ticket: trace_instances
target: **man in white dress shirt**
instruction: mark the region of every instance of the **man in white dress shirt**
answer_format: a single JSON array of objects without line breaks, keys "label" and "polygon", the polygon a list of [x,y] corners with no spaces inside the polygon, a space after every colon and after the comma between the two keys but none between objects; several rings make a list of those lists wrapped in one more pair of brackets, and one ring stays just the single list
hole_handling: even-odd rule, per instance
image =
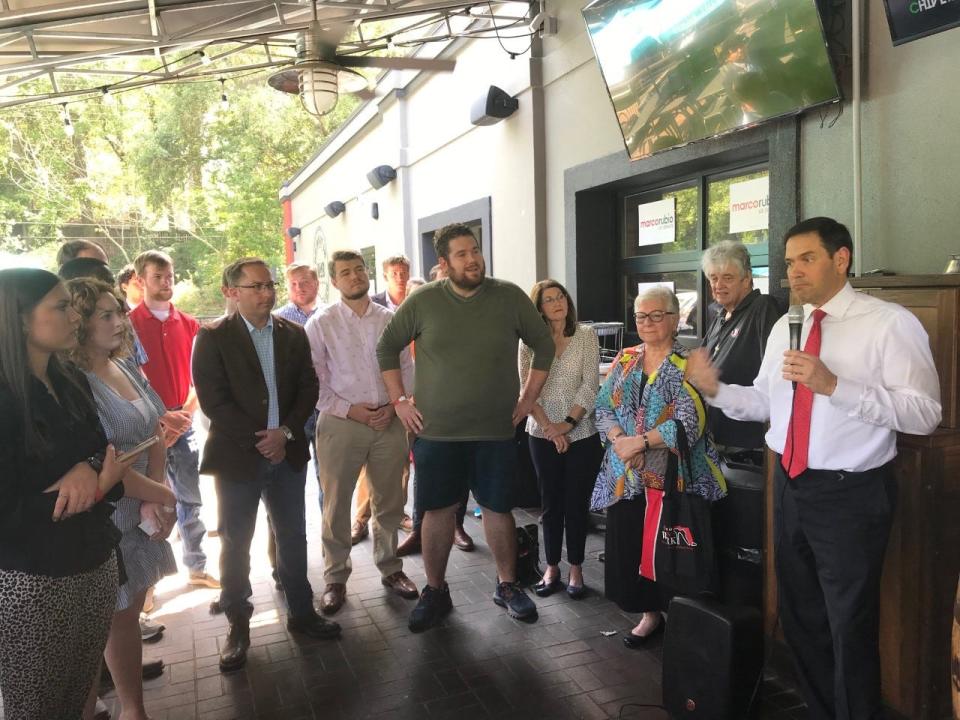
[{"label": "man in white dress shirt", "polygon": [[879,594],[882,565],[897,496],[892,460],[896,454],[896,433],[930,434],[942,420],[939,384],[926,333],[916,317],[903,307],[854,291],[846,277],[852,261],[852,242],[847,227],[829,218],[813,218],[798,224],[786,234],[785,257],[791,290],[805,306],[800,350],[790,350],[788,316],[781,317],[771,332],[759,374],[752,386],[723,385],[703,349],[694,352],[687,365],[688,378],[706,394],[710,403],[735,420],[770,421],[765,443],[780,456],[774,477],[775,548],[781,618],[785,637],[793,652],[811,720],[872,720],[881,718],[879,647]]},{"label": "man in white dress shirt", "polygon": [[[418,589],[402,571],[402,562],[397,556],[397,533],[403,514],[404,502],[402,476],[409,452],[406,432],[394,410],[380,374],[376,354],[377,341],[394,312],[372,302],[368,294],[369,280],[362,256],[354,251],[335,251],[329,263],[329,278],[340,294],[341,300],[316,312],[305,326],[320,387],[317,408],[316,447],[323,493],[322,532],[325,587],[320,606],[327,615],[337,612],[346,600],[346,582],[351,572],[351,500],[361,469],[366,465],[366,477],[370,487],[374,562],[382,574],[382,584],[406,599],[418,598]],[[413,367],[408,348],[401,359],[404,377],[412,383]]]}]

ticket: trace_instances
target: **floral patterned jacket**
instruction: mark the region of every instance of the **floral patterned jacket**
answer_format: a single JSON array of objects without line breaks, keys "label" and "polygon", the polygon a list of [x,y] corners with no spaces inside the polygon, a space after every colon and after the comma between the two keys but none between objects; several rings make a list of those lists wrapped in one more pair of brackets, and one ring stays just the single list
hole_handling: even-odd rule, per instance
[{"label": "floral patterned jacket", "polygon": [[693,478],[683,478],[685,486],[679,489],[698,494],[711,501],[717,500],[726,495],[726,486],[720,467],[720,458],[706,429],[707,412],[703,399],[697,390],[685,380],[687,350],[678,344],[657,370],[643,382],[643,344],[622,350],[615,360],[598,396],[596,406],[596,425],[605,441],[607,432],[616,424],[627,434],[633,436],[657,429],[667,447],[648,450],[642,470],[627,470],[609,443],[595,484],[590,507],[596,511],[609,507],[621,499],[630,499],[640,496],[646,487],[662,490],[670,452],[678,454],[676,420],[683,425],[690,451],[690,462]]}]

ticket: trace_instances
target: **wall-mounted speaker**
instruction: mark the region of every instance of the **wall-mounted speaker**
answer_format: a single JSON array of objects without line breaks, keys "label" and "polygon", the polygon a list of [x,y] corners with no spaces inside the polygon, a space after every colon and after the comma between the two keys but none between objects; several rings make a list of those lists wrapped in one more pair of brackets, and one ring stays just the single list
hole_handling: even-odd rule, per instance
[{"label": "wall-mounted speaker", "polygon": [[346,208],[345,204],[340,201],[333,201],[325,206],[324,210],[327,216],[331,218],[334,218],[345,212]]},{"label": "wall-mounted speaker", "polygon": [[470,121],[473,125],[480,126],[492,125],[514,113],[519,108],[519,101],[498,87],[491,85],[485,95],[477,99],[472,105],[470,115]]},{"label": "wall-mounted speaker", "polygon": [[382,165],[376,167],[367,173],[366,177],[370,184],[375,189],[379,189],[396,179],[397,175],[396,170],[392,167],[388,165]]}]

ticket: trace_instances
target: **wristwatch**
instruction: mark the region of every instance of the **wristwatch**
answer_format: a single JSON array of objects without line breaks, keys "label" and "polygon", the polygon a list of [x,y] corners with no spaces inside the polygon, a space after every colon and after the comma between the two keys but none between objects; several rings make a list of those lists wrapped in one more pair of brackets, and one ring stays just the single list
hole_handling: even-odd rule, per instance
[{"label": "wristwatch", "polygon": [[575,428],[578,424],[578,420],[577,420],[572,417],[568,415],[564,418],[564,422],[569,423],[567,424],[571,425],[571,429]]},{"label": "wristwatch", "polygon": [[98,475],[103,469],[103,462],[104,458],[99,455],[94,455],[86,458],[86,463],[91,466]]},{"label": "wristwatch", "polygon": [[285,425],[281,425],[278,429],[283,433],[286,438],[288,442],[294,440],[294,436],[291,430]]},{"label": "wristwatch", "polygon": [[397,400],[392,402],[392,406],[396,407],[401,403],[406,401],[410,398],[404,395],[401,395]]}]

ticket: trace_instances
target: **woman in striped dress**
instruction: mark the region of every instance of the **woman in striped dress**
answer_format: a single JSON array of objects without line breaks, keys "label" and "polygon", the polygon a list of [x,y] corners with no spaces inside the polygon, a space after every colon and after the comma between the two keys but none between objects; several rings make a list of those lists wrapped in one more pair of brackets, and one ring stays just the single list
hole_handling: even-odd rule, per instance
[{"label": "woman in striped dress", "polygon": [[166,540],[175,522],[175,496],[165,483],[165,449],[158,421],[164,407],[159,398],[133,366],[121,359],[130,347],[129,327],[122,304],[114,289],[99,281],[85,278],[70,281],[68,285],[74,309],[80,314],[79,344],[72,354],[74,360],[84,371],[89,382],[106,435],[119,451],[126,451],[154,435],[159,440],[140,456],[129,472],[143,484],[137,499],[129,492],[118,503],[112,519],[122,533],[120,548],[128,581],[120,586],[105,654],[121,703],[121,720],[143,720],[147,718],[144,706],[141,671],[142,653],[139,619],[146,591],[163,577],[177,571],[172,549]]}]

